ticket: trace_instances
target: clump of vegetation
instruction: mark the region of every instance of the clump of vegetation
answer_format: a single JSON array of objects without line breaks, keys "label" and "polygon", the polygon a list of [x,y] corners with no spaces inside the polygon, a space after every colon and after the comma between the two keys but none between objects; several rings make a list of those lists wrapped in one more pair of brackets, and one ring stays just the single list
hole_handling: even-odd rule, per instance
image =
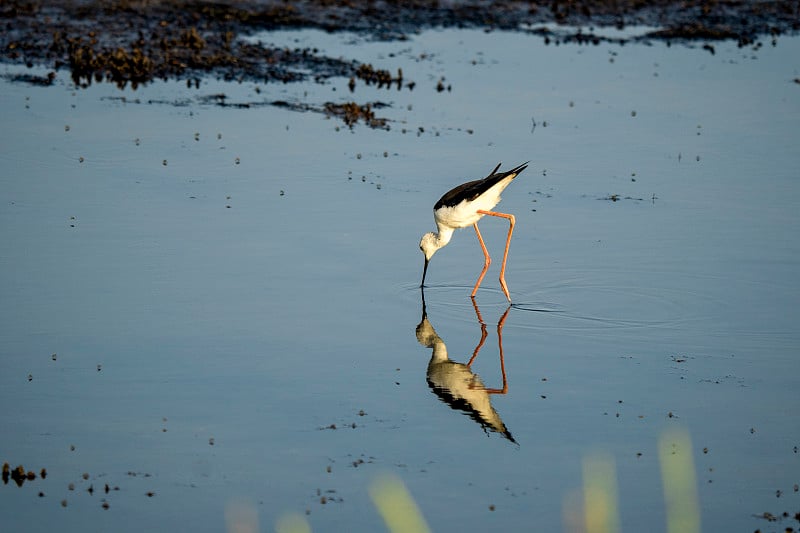
[{"label": "clump of vegetation", "polygon": [[361,120],[368,126],[372,128],[389,129],[388,122],[385,118],[376,117],[373,108],[373,104],[368,103],[361,105],[354,102],[349,102],[341,104],[329,103],[325,103],[325,113],[330,116],[335,116],[343,120],[347,126],[351,128]]}]

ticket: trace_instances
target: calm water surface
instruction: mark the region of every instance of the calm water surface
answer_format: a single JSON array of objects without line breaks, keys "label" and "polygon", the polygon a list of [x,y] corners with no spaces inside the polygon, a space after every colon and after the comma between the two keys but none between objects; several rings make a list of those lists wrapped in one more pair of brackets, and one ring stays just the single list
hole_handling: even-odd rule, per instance
[{"label": "calm water surface", "polygon": [[[546,46],[537,38],[515,34],[441,30],[391,44],[315,32],[284,32],[259,38],[288,46],[316,46],[402,72],[418,84],[413,92],[360,87],[350,96],[346,83],[260,86],[206,81],[197,91],[175,81],[124,92],[105,85],[76,91],[62,72],[56,87],[40,88],[2,82],[0,145],[0,402],[0,461],[47,473],[47,478],[0,486],[3,528],[48,531],[222,530],[237,520],[267,532],[287,513],[300,513],[315,531],[373,531],[385,528],[367,490],[383,472],[400,476],[433,531],[580,530],[586,458],[605,456],[622,531],[665,531],[666,515],[657,443],[672,430],[687,430],[703,531],[782,531],[794,521],[769,522],[755,515],[800,511],[799,320],[800,85],[800,39],[787,37],[755,51],[717,43],[716,54],[681,46]],[[472,230],[461,231],[431,262],[422,313],[420,236],[433,228],[432,205],[450,186],[530,159],[530,167],[508,188],[498,209],[517,216],[506,278],[515,304],[509,309],[497,282],[497,260],[473,303],[468,296],[483,260]],[[281,100],[386,102],[391,131],[348,128],[321,115],[263,106],[221,109],[197,98],[224,92],[233,103]],[[501,255],[506,221],[480,222],[491,253]],[[451,91],[434,90],[441,78]]]}]

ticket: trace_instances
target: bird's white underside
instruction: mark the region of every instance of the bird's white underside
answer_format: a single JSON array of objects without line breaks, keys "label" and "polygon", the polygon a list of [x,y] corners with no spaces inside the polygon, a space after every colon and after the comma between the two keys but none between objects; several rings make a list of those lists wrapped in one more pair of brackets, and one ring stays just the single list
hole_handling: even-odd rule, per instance
[{"label": "bird's white underside", "polygon": [[478,213],[479,210],[488,211],[492,210],[501,200],[500,194],[508,185],[515,175],[512,175],[496,184],[479,197],[471,201],[464,201],[452,207],[442,207],[434,212],[434,217],[437,224],[440,228],[443,226],[451,228],[461,228],[473,225],[485,215]]}]

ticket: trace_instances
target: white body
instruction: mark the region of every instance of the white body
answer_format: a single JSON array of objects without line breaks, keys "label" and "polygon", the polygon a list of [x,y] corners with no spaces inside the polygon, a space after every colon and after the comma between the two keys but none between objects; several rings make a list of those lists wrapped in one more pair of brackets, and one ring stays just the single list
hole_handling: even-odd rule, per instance
[{"label": "white body", "polygon": [[511,175],[497,183],[475,199],[470,201],[465,200],[458,204],[452,207],[443,206],[434,212],[434,218],[440,232],[443,226],[452,229],[468,227],[479,221],[484,215],[479,213],[478,210],[487,211],[491,211],[501,200],[501,193],[510,183],[514,179],[515,175]]},{"label": "white body", "polygon": [[427,260],[439,249],[448,244],[455,229],[471,226],[480,220],[485,215],[477,211],[491,211],[500,201],[502,192],[514,178],[517,174],[512,174],[497,183],[473,200],[465,200],[454,206],[443,206],[433,211],[438,233],[426,233],[421,240],[420,246]]}]

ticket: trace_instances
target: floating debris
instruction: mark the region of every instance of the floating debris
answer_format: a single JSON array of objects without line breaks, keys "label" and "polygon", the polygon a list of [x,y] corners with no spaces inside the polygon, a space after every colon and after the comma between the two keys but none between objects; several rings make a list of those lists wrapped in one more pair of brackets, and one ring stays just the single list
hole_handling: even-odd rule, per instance
[{"label": "floating debris", "polygon": [[[26,470],[22,464],[12,469],[7,461],[2,465],[2,480],[4,484],[8,484],[9,480],[13,480],[18,487],[22,487],[25,481],[33,481],[37,478],[37,474],[32,470]],[[43,480],[46,476],[46,471],[43,467],[40,472],[40,475]]]}]

